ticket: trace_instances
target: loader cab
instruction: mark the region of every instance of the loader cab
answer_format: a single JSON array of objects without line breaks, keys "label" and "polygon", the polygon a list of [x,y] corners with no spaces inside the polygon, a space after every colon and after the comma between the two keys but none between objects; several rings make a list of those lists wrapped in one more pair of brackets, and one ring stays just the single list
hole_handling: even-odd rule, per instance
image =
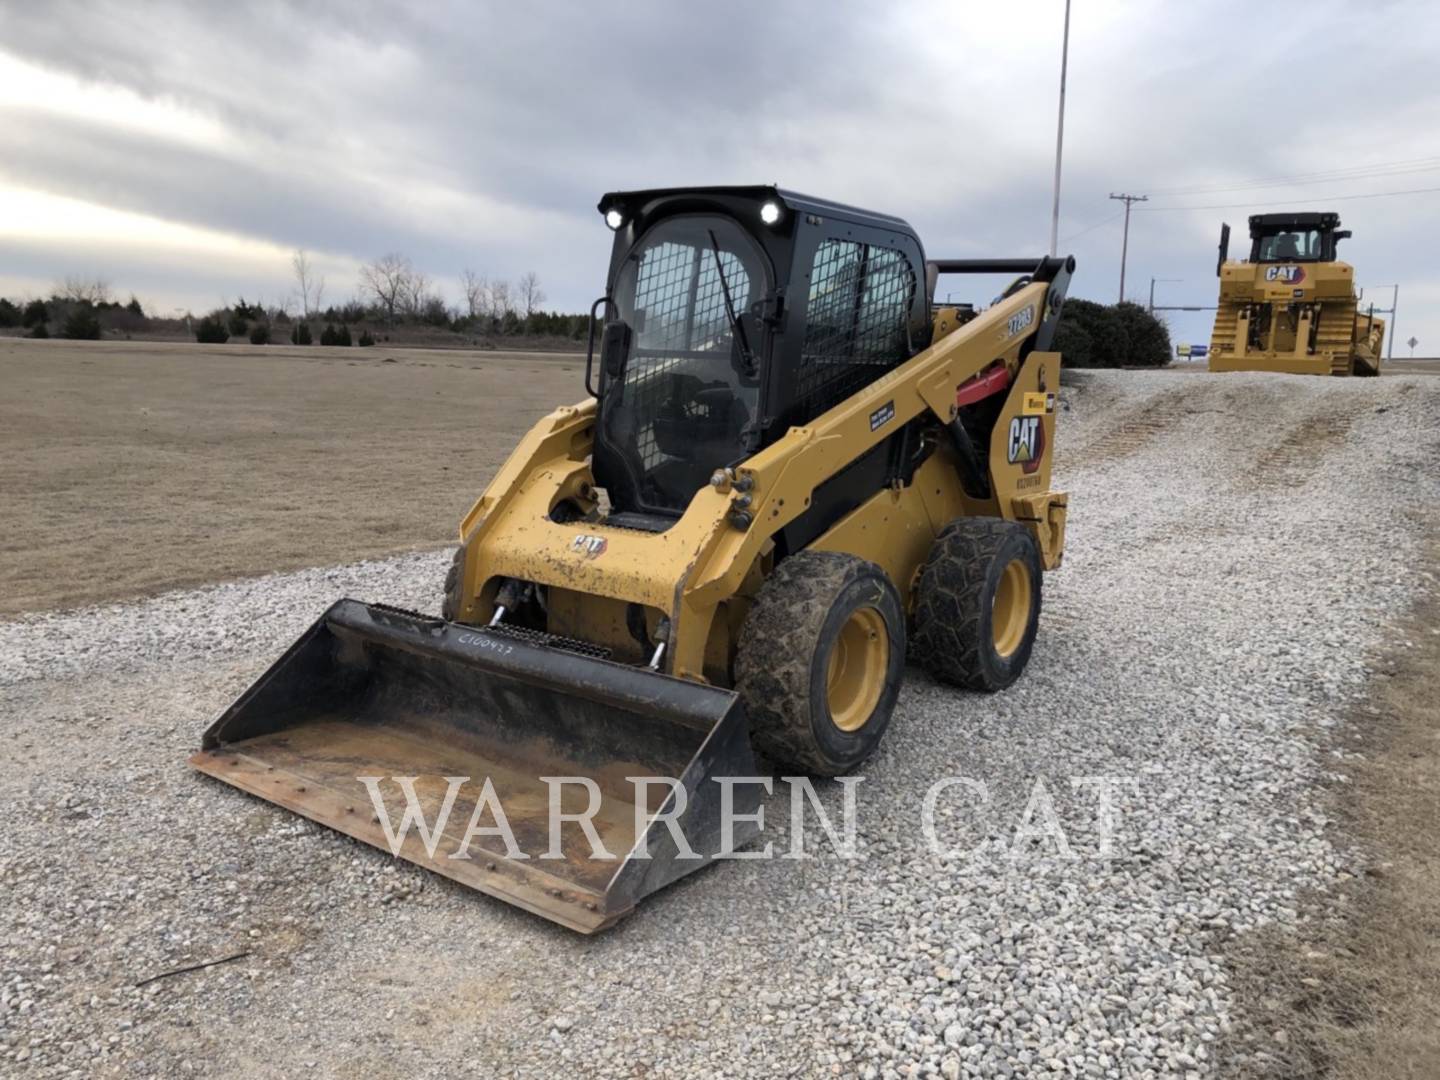
[{"label": "loader cab", "polygon": [[613,520],[660,530],[679,517],[716,470],[734,466],[848,397],[928,344],[929,326],[923,251],[914,231],[902,220],[765,186],[670,189],[606,194],[597,207],[614,234],[605,298],[597,303],[598,342],[592,342],[586,384],[600,400],[593,461],[596,483],[610,495]]},{"label": "loader cab", "polygon": [[1294,213],[1255,215],[1249,219],[1252,243],[1250,261],[1256,263],[1329,262],[1335,260],[1337,242],[1349,236],[1349,232],[1339,231],[1339,214],[1327,213]]}]

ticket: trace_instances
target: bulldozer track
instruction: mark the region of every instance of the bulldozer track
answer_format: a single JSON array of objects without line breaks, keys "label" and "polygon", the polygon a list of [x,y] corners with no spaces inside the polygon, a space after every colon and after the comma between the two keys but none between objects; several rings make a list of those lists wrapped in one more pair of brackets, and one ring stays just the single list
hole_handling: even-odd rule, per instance
[{"label": "bulldozer track", "polygon": [[1195,408],[1188,403],[1194,396],[1189,388],[1176,388],[1131,407],[1116,417],[1105,432],[1073,452],[1073,457],[1067,455],[1066,467],[1090,467],[1123,459],[1140,452],[1153,440],[1169,431]]},{"label": "bulldozer track", "polygon": [[1303,485],[1324,459],[1346,442],[1353,427],[1369,403],[1364,400],[1344,400],[1330,403],[1333,407],[1309,413],[1286,432],[1270,452],[1257,460],[1255,472],[1244,480],[1245,487],[1272,490]]}]

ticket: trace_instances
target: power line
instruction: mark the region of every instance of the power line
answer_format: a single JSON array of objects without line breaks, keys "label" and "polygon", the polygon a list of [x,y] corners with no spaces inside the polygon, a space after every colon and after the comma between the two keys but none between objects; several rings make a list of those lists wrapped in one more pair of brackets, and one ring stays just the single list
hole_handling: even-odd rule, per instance
[{"label": "power line", "polygon": [[1065,238],[1060,242],[1066,244],[1103,226],[1112,223],[1117,220],[1123,215],[1124,211],[1117,211],[1116,213],[1077,232]]},{"label": "power line", "polygon": [[[1294,199],[1256,203],[1213,204],[1186,206],[1165,206],[1149,208],[1142,208],[1136,212],[1154,212],[1258,208],[1268,206],[1293,205]],[[1310,196],[1312,200],[1331,202],[1404,196],[1440,192],[1440,186],[1398,191],[1343,195],[1331,194],[1320,196]]]},{"label": "power line", "polygon": [[1229,191],[1294,183],[1296,184],[1362,178],[1372,175],[1402,175],[1409,172],[1429,171],[1440,168],[1440,157],[1427,157],[1375,163],[1312,172],[1238,180],[1232,183],[1217,183],[1158,189],[1151,193],[1166,196],[1193,194],[1217,191]]},{"label": "power line", "polygon": [[1320,176],[1310,179],[1301,179],[1221,186],[1172,191],[1164,194],[1173,195],[1207,194],[1240,191],[1307,186],[1317,184],[1403,176],[1440,171],[1440,161],[1433,165],[1410,168]]}]

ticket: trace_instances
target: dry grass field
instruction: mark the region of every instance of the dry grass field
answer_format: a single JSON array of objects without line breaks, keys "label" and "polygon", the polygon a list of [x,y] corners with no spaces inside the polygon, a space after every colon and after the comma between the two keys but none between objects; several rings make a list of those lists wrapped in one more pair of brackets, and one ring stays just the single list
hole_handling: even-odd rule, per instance
[{"label": "dry grass field", "polygon": [[458,521],[523,431],[547,410],[583,398],[583,355],[274,346],[1,340],[0,344],[0,478],[6,524],[0,536],[0,614],[105,601],[178,586],[374,556],[453,541]]},{"label": "dry grass field", "polygon": [[[676,1076],[724,1060],[758,1075],[800,1070],[837,1046],[833,1000],[801,1005],[790,1036],[752,1000],[785,971],[785,1001],[807,1002],[830,974],[804,967],[843,941],[842,964],[861,963],[885,947],[883,996],[910,992],[887,976],[923,953],[922,980],[940,948],[896,901],[948,910],[925,892],[935,880],[987,887],[951,864],[908,879],[893,865],[798,864],[789,877],[698,876],[592,947],[257,806],[238,811],[183,768],[205,719],[279,654],[275,621],[296,630],[331,602],[355,559],[453,543],[457,522],[524,430],[550,407],[582,398],[583,356],[481,352],[23,341],[0,339],[0,632],[9,631],[6,729],[19,783],[0,802],[21,831],[0,863],[0,888],[23,914],[0,939],[8,967],[38,985],[35,1008],[0,1018],[0,1071],[29,1059],[31,1075],[186,1074],[202,1059],[226,1075],[453,1075],[465,1066],[555,1076],[597,1060],[628,1076],[641,1054],[667,1055]],[[1435,379],[1315,380],[1098,371],[1069,383],[1060,468],[1077,497],[1066,571],[1046,591],[1049,659],[1028,683],[977,704],[911,679],[894,752],[871,767],[883,806],[918,800],[936,753],[964,767],[1056,776],[1095,746],[1110,747],[1095,770],[1174,764],[1173,731],[1221,732],[1196,780],[1225,806],[1226,843],[1133,849],[1050,928],[1067,952],[1032,955],[1036,978],[1069,988],[1076,941],[1128,919],[1126,951],[1163,950],[1156,1000],[1207,1013],[1216,1001],[1192,981],[1168,982],[1190,954],[1225,965],[1227,1026],[1202,1074],[1257,1080],[1372,1080],[1439,1075],[1433,1004],[1440,998],[1440,841],[1431,825],[1440,811],[1434,679],[1440,660],[1433,483]],[[1230,872],[1260,873],[1228,852],[1259,849],[1290,866],[1301,811],[1323,817],[1337,873],[1285,900],[1292,914],[1256,928],[1173,930],[1175,913],[1212,902],[1233,918]],[[1403,575],[1406,592],[1391,626],[1373,629],[1363,685],[1327,690],[1321,676],[1350,657],[1356,598]],[[414,607],[437,603],[443,555],[368,566],[359,596]],[[60,616],[46,612],[302,566],[335,568],[307,585],[278,578],[215,609],[214,590]],[[233,948],[248,960],[138,990],[137,977]],[[1047,917],[996,895],[963,916],[968,934],[996,912],[1038,932]],[[1284,655],[1234,645],[1289,610]],[[1353,513],[1357,490],[1378,516],[1405,508],[1382,556],[1372,522]],[[1111,1017],[1118,1039],[1155,1041],[1139,1011]],[[916,999],[894,996],[882,1020],[907,1036]],[[1327,536],[1343,537],[1362,556],[1325,564]],[[675,964],[677,939],[702,946],[704,965]],[[228,618],[248,631],[218,644],[203,632]],[[1171,497],[1131,502],[1138,477]],[[757,929],[737,939],[733,913],[744,905]],[[1129,599],[1136,580],[1147,592],[1142,626]],[[1323,762],[1323,782],[1280,752]],[[1165,801],[1150,820],[1188,822]],[[1282,572],[1292,547],[1307,576]],[[1141,880],[1145,898],[1110,906]],[[1115,703],[1146,717],[1128,728]],[[1151,985],[1122,984],[1138,1004]],[[1129,679],[1136,657],[1153,675]],[[171,838],[207,836],[203,850]],[[540,976],[509,982],[517,965]]]}]

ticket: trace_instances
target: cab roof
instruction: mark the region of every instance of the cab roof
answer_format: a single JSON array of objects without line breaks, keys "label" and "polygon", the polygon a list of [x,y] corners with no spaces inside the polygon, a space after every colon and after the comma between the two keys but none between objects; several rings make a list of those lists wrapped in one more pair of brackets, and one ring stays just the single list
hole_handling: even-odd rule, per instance
[{"label": "cab roof", "polygon": [[647,189],[606,193],[596,206],[602,215],[612,208],[620,208],[629,217],[648,217],[664,203],[719,203],[736,200],[759,203],[774,199],[793,212],[849,221],[856,224],[903,231],[915,236],[912,226],[901,218],[795,192],[772,185],[736,185]]},{"label": "cab roof", "polygon": [[1249,220],[1252,237],[1258,233],[1287,228],[1322,229],[1334,229],[1341,223],[1337,212],[1287,212],[1279,213],[1252,215]]}]

